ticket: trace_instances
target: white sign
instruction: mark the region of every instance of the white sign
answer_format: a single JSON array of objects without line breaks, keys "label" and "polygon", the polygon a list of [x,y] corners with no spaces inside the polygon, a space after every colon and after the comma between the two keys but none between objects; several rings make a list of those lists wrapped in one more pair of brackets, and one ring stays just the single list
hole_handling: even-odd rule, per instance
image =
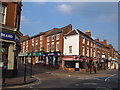
[{"label": "white sign", "polygon": [[75,63],[75,68],[79,68],[79,63]]},{"label": "white sign", "polygon": [[0,67],[4,66],[3,65],[3,62],[0,62]]}]

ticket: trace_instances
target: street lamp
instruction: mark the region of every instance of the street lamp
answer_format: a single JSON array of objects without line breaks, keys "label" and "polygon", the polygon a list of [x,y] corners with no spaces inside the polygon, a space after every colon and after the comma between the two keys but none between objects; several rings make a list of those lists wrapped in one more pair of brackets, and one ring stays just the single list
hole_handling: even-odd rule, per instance
[{"label": "street lamp", "polygon": [[33,59],[32,61],[33,54],[33,50],[31,53],[31,65],[30,74],[30,78],[32,78],[32,69]]}]

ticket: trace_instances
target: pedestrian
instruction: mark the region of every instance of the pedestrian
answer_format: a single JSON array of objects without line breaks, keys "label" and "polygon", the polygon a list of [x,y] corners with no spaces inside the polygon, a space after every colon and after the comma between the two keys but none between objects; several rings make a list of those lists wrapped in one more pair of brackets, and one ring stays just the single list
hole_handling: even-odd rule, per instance
[{"label": "pedestrian", "polygon": [[94,72],[96,75],[97,69],[97,64],[95,62],[93,65]]}]

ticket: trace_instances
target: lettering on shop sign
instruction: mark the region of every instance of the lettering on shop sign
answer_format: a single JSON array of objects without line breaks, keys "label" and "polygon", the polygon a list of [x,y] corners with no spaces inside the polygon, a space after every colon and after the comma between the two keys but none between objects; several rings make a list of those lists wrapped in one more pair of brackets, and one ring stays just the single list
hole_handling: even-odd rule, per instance
[{"label": "lettering on shop sign", "polygon": [[11,35],[6,34],[2,33],[1,32],[1,36],[4,37],[13,38],[13,36]]},{"label": "lettering on shop sign", "polygon": [[0,38],[10,40],[15,40],[15,36],[16,35],[12,34],[5,32],[0,32]]}]

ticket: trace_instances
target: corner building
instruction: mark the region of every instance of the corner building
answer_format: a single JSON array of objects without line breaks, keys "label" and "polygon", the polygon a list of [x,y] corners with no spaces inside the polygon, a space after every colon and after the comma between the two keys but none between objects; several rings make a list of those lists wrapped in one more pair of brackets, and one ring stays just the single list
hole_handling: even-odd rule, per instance
[{"label": "corner building", "polygon": [[0,51],[2,57],[1,58],[0,64],[1,63],[7,67],[7,72],[6,76],[9,77],[7,76],[11,77],[17,75],[17,60],[18,54],[20,51],[20,41],[19,41],[22,36],[22,33],[20,31],[20,21],[21,11],[22,3],[20,2],[10,2],[6,0],[3,1],[5,2],[2,2],[3,0],[2,1],[0,0],[0,21],[1,19],[0,24],[0,42],[1,46]]}]

